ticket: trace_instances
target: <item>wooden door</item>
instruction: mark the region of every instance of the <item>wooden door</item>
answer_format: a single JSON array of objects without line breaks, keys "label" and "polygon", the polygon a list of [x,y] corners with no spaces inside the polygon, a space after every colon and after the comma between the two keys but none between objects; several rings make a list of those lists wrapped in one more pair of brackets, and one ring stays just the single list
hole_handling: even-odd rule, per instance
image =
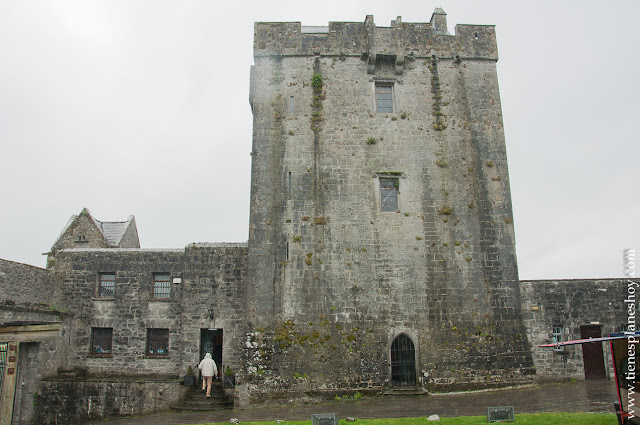
[{"label": "wooden door", "polygon": [[[603,350],[601,342],[595,342],[593,343],[586,343],[582,344],[583,358],[585,375],[585,379],[606,379],[606,374],[604,362]],[[600,325],[583,325],[580,327],[581,335],[581,339],[596,338],[601,337],[601,329]]]}]

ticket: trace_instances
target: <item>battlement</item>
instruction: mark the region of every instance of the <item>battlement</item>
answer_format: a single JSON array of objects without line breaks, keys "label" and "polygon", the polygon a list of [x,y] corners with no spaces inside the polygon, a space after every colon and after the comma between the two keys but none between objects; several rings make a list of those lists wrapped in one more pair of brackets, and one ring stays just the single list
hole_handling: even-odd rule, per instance
[{"label": "battlement", "polygon": [[454,36],[447,31],[446,13],[440,8],[436,8],[429,23],[406,23],[399,17],[391,22],[391,27],[380,27],[376,26],[372,15],[368,15],[364,22],[329,22],[329,26],[302,26],[300,22],[256,22],[254,28],[254,57],[277,56],[333,56],[338,57],[357,56],[374,63],[377,55],[394,56],[397,64],[403,64],[406,57],[417,58],[426,57],[497,60],[498,56],[494,25],[456,25]]}]

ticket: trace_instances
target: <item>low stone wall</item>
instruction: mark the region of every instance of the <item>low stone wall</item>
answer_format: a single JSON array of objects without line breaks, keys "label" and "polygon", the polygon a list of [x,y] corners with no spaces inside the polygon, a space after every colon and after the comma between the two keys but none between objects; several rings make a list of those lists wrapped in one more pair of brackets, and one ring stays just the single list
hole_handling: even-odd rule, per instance
[{"label": "low stone wall", "polygon": [[[582,345],[567,346],[562,350],[538,347],[539,345],[551,343],[553,339],[553,327],[562,328],[562,337],[564,341],[580,339],[580,326],[585,325],[595,325],[601,327],[602,336],[621,331],[623,326],[627,321],[625,301],[627,295],[627,279],[589,279],[521,281],[522,314],[536,370],[537,380],[585,379]],[[613,377],[609,348],[604,345],[605,365],[609,379]]]},{"label": "low stone wall", "polygon": [[34,423],[63,425],[116,416],[145,414],[168,409],[170,404],[177,401],[187,389],[179,384],[176,377],[163,377],[152,379],[141,377],[104,377],[83,378],[71,377],[65,378],[61,377],[42,381],[38,394],[34,399],[36,404]]},{"label": "low stone wall", "polygon": [[51,271],[26,264],[0,259],[0,292],[2,300],[10,300],[11,305],[18,305],[26,303],[41,303],[45,305],[51,305],[55,294],[55,283]]}]

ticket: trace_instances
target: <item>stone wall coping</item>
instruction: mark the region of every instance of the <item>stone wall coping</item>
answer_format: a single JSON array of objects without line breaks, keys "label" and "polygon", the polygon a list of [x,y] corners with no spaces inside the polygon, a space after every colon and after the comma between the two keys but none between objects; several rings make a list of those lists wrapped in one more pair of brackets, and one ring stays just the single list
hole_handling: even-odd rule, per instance
[{"label": "stone wall coping", "polygon": [[248,242],[229,243],[223,242],[218,243],[202,242],[197,243],[192,243],[183,248],[68,248],[60,250],[60,252],[69,252],[73,253],[78,252],[107,252],[111,253],[134,252],[147,252],[151,253],[155,252],[166,253],[183,253],[190,248],[248,248]]},{"label": "stone wall coping", "polygon": [[639,281],[637,278],[622,277],[618,278],[586,278],[582,279],[578,278],[562,279],[544,279],[524,280],[520,279],[520,283],[542,283],[546,282],[550,283],[555,282],[582,282],[586,283],[609,282],[618,282],[630,280]]},{"label": "stone wall coping", "polygon": [[91,382],[130,383],[128,382],[143,383],[172,383],[179,379],[179,375],[174,374],[154,375],[145,375],[141,374],[137,375],[115,375],[105,374],[103,375],[97,374],[95,375],[83,376],[79,377],[75,376],[70,377],[62,376],[57,376],[43,377],[41,381],[54,381]]},{"label": "stone wall coping", "polygon": [[187,248],[224,248],[231,247],[244,248],[248,247],[248,242],[195,242],[188,245],[187,244]]},{"label": "stone wall coping", "polygon": [[0,266],[2,262],[3,263],[11,263],[6,265],[8,266],[15,265],[24,266],[42,271],[47,271],[47,269],[29,264],[6,259],[0,258]]},{"label": "stone wall coping", "polygon": [[163,252],[182,253],[186,252],[184,248],[66,248],[59,251],[62,252],[109,252],[113,253],[122,252]]},{"label": "stone wall coping", "polygon": [[48,304],[40,303],[24,302],[20,303],[16,303],[12,300],[0,300],[0,310],[23,311],[42,313],[59,316],[62,315],[66,315],[71,314],[61,310],[55,308]]}]

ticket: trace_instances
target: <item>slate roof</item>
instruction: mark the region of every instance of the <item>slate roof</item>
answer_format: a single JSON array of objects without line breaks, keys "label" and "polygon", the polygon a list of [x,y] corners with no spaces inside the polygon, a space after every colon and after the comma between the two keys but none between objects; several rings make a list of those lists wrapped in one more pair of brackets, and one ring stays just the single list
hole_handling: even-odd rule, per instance
[{"label": "slate roof", "polygon": [[97,223],[99,228],[109,243],[117,247],[128,226],[129,221],[112,222],[102,222],[95,220]]}]

